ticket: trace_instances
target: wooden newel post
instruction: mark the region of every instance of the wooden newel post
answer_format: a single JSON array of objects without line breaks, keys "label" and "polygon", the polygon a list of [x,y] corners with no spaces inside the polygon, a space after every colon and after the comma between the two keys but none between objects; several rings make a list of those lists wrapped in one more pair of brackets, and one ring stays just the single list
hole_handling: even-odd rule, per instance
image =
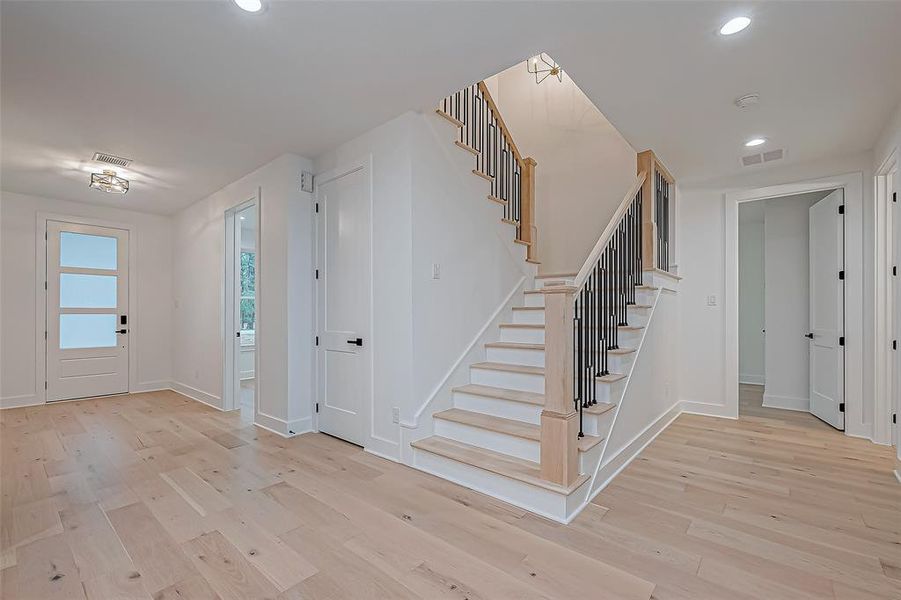
[{"label": "wooden newel post", "polygon": [[553,285],[543,288],[545,306],[545,405],[541,415],[540,450],[540,471],[543,479],[564,486],[570,486],[579,476],[578,438],[579,424],[573,398],[573,320],[574,298],[577,288],[567,285]]},{"label": "wooden newel post", "polygon": [[657,240],[654,210],[655,204],[654,191],[655,169],[656,160],[654,154],[650,149],[637,154],[637,173],[646,173],[646,177],[641,189],[642,195],[642,268],[651,268],[656,267],[656,246]]},{"label": "wooden newel post", "polygon": [[522,241],[527,242],[527,259],[537,262],[537,228],[535,224],[535,168],[538,164],[532,157],[527,157],[522,162],[521,220],[520,233]]}]

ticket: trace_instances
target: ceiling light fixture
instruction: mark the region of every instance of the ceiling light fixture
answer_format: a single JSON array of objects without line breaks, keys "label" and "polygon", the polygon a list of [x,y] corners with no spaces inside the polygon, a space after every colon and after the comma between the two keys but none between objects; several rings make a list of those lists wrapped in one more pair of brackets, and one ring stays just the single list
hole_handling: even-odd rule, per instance
[{"label": "ceiling light fixture", "polygon": [[123,178],[117,176],[116,172],[111,170],[105,170],[101,173],[91,173],[90,187],[96,189],[109,193],[123,194],[127,193],[129,186],[129,181]]},{"label": "ceiling light fixture", "polygon": [[527,61],[527,71],[535,75],[536,84],[540,84],[546,79],[551,76],[557,77],[558,81],[562,82],[562,68],[546,54],[542,53],[533,57]]},{"label": "ceiling light fixture", "polygon": [[767,139],[763,138],[753,138],[745,143],[746,148],[747,147],[752,147],[761,145],[765,143]]},{"label": "ceiling light fixture", "polygon": [[261,0],[234,0],[235,4],[243,10],[252,13],[256,13],[262,10],[263,5]]},{"label": "ceiling light fixture", "polygon": [[720,34],[725,36],[732,35],[741,31],[748,27],[750,25],[751,19],[746,16],[739,16],[741,17],[736,17],[730,20],[721,27]]}]

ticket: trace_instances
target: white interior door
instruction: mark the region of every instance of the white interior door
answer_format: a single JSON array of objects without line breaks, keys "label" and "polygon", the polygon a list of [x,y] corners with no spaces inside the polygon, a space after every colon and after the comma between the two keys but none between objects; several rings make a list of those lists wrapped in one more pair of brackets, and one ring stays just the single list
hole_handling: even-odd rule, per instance
[{"label": "white interior door", "polygon": [[840,430],[844,430],[844,348],[842,339],[844,327],[844,280],[839,274],[844,270],[844,215],[839,213],[839,208],[843,203],[843,190],[838,189],[809,208],[810,326],[808,336],[810,340],[810,412],[827,423]]},{"label": "white interior door", "polygon": [[127,230],[53,221],[47,221],[47,400],[51,401],[123,393],[128,392],[128,234]]},{"label": "white interior door", "polygon": [[318,184],[318,269],[319,397],[318,430],[360,445],[364,442],[365,407],[371,399],[371,349],[370,340],[371,266],[371,202],[368,168],[361,167]]}]

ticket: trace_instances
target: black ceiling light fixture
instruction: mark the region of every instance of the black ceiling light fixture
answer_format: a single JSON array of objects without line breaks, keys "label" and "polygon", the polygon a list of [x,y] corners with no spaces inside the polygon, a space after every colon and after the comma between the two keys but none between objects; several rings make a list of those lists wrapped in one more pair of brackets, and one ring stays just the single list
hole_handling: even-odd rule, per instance
[{"label": "black ceiling light fixture", "polygon": [[527,60],[527,71],[535,75],[536,84],[540,84],[546,79],[551,76],[555,77],[562,83],[562,67],[544,53],[541,53]]}]

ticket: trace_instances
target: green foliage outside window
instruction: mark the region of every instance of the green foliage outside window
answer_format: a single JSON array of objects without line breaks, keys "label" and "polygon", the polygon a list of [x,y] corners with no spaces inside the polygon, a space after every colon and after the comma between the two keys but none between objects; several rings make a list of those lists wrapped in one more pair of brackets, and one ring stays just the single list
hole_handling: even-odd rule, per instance
[{"label": "green foliage outside window", "polygon": [[255,330],[255,253],[249,252],[241,252],[240,256],[241,266],[240,274],[241,296],[240,305],[241,329],[245,331],[251,331]]}]

